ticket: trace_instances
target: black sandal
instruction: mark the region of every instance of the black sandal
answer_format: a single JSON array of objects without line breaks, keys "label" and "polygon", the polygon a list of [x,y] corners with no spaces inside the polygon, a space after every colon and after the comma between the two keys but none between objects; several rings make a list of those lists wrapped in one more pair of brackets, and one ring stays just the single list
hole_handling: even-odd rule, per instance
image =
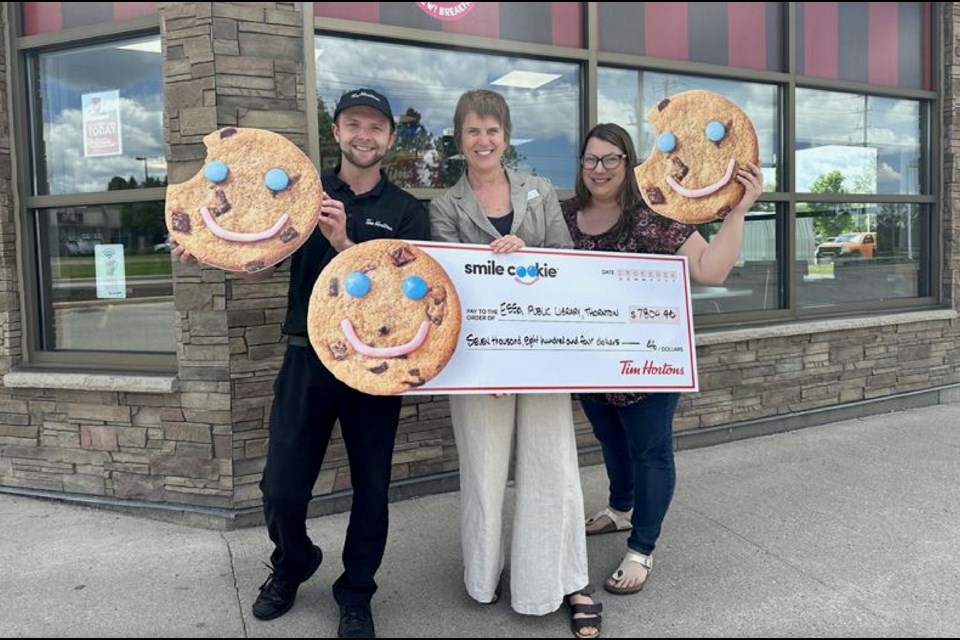
[{"label": "black sandal", "polygon": [[[601,613],[603,607],[602,603],[594,602],[590,604],[572,604],[570,600],[571,596],[584,596],[591,597],[594,592],[593,584],[589,584],[580,590],[564,596],[564,603],[570,612],[571,620],[571,630],[576,638],[591,640],[599,638],[601,631],[602,618]],[[597,633],[588,635],[580,633],[586,628],[595,628]],[[579,615],[584,615],[590,617],[575,617]]]}]

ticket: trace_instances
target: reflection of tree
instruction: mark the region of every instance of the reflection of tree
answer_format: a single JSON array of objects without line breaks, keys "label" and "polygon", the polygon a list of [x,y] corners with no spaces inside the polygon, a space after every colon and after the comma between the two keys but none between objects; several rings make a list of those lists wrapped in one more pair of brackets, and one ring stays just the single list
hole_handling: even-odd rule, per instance
[{"label": "reflection of tree", "polygon": [[910,205],[901,205],[890,203],[884,203],[877,206],[876,227],[878,246],[878,255],[894,255],[905,250],[906,254],[910,259],[914,259],[914,236],[920,237],[919,232],[914,233],[916,216]]},{"label": "reflection of tree", "polygon": [[396,132],[397,137],[396,142],[384,161],[384,169],[392,181],[402,186],[413,187],[440,187],[441,169],[441,149],[437,149],[437,139],[422,125],[422,115],[410,106],[399,119]]},{"label": "reflection of tree", "polygon": [[[142,250],[166,239],[167,231],[164,215],[164,203],[160,201],[127,203],[122,205],[120,211],[121,215],[122,235],[130,240],[122,242],[133,250]],[[108,191],[144,188],[163,187],[167,185],[166,179],[161,180],[153,177],[148,177],[141,184],[132,176],[126,180],[116,175],[108,184]]]},{"label": "reflection of tree", "polygon": [[[838,212],[833,215],[816,215],[813,220],[813,225],[818,238],[825,239],[829,237],[835,237],[849,231],[852,225],[852,217],[849,211],[849,205],[843,204],[830,204]],[[821,174],[811,183],[810,193],[831,194],[838,194],[849,193],[843,185],[845,179],[841,171],[834,170],[826,174]]]},{"label": "reflection of tree", "polygon": [[328,112],[324,103],[322,97],[318,96],[318,120],[320,159],[320,169],[331,168],[335,167],[339,160],[339,148],[332,132],[333,119],[332,114]]}]

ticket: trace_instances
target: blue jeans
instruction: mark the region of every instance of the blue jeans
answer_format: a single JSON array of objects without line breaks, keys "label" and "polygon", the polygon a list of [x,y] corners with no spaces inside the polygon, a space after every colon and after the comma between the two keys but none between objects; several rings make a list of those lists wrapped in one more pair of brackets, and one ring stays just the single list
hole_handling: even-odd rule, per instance
[{"label": "blue jeans", "polygon": [[646,555],[652,554],[660,534],[662,524],[671,502],[676,481],[672,436],[672,422],[679,400],[678,393],[656,393],[633,405],[621,407],[584,400],[582,406],[601,445],[610,487],[609,505],[620,512],[632,509],[632,530],[627,541],[627,547]]}]

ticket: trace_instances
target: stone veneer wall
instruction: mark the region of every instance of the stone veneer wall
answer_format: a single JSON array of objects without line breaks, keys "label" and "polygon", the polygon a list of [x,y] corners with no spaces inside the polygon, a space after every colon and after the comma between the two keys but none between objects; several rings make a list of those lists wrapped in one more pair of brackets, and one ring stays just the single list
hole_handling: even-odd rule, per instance
[{"label": "stone veneer wall", "polygon": [[944,71],[934,69],[934,73],[941,73],[943,91],[944,95],[941,110],[943,117],[943,129],[941,136],[944,146],[941,194],[941,219],[943,227],[943,267],[942,292],[945,299],[954,309],[960,310],[960,166],[957,156],[960,148],[960,51],[956,44],[960,35],[960,2],[935,3],[939,6],[944,26],[941,42],[944,59]]},{"label": "stone veneer wall", "polygon": [[[260,501],[257,485],[264,460],[272,385],[285,348],[279,330],[285,311],[288,276],[282,271],[268,282],[247,282],[217,270],[177,264],[175,268],[175,317],[178,341],[178,390],[171,393],[0,387],[0,488],[40,490],[173,506],[210,508],[224,515],[255,511]],[[960,383],[960,325],[957,320],[960,260],[960,226],[956,218],[959,179],[953,153],[960,145],[954,106],[960,54],[951,46],[960,17],[955,3],[943,3],[946,26],[945,128],[943,290],[948,310],[873,318],[857,318],[721,332],[702,332],[697,341],[702,392],[683,398],[675,426],[681,437],[722,432],[729,426],[765,419],[785,423],[808,412]],[[169,3],[158,3],[164,46],[166,156],[171,183],[193,176],[205,158],[202,136],[223,125],[273,129],[305,148],[307,137],[303,36],[303,16],[299,3]],[[412,397],[404,402],[394,461],[395,496],[405,495],[406,479],[434,478],[434,488],[448,486],[458,465],[445,397]],[[0,46],[0,376],[21,362],[21,320],[10,162],[10,119],[7,109],[4,49]],[[344,446],[336,433],[314,493],[335,496],[320,509],[341,509],[348,504],[338,491],[350,487]],[[586,448],[596,444],[578,410],[578,441]],[[960,400],[960,388],[939,392],[940,401]]]},{"label": "stone veneer wall", "polygon": [[[165,120],[168,166],[171,184],[188,179],[201,168],[206,152],[201,137],[222,126],[258,127],[282,133],[304,149],[307,138],[302,11],[299,3],[160,3],[161,27],[164,42]],[[231,462],[230,505],[235,508],[260,504],[257,484],[265,456],[272,383],[283,356],[280,327],[285,312],[288,277],[284,272],[265,282],[249,282],[212,268],[177,265],[175,288],[175,305],[179,330],[179,379],[185,406],[195,415],[186,419],[198,439],[212,437],[216,458]],[[201,476],[204,468],[194,469]]]}]

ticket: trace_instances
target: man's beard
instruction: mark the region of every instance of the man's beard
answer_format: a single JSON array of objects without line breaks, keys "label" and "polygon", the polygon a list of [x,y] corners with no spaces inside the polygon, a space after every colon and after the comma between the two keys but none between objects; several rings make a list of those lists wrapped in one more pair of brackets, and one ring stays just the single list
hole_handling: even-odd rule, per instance
[{"label": "man's beard", "polygon": [[374,166],[381,162],[385,155],[385,153],[377,153],[371,156],[369,160],[360,160],[350,146],[345,149],[341,149],[342,155],[352,164],[357,168],[366,169]]}]

